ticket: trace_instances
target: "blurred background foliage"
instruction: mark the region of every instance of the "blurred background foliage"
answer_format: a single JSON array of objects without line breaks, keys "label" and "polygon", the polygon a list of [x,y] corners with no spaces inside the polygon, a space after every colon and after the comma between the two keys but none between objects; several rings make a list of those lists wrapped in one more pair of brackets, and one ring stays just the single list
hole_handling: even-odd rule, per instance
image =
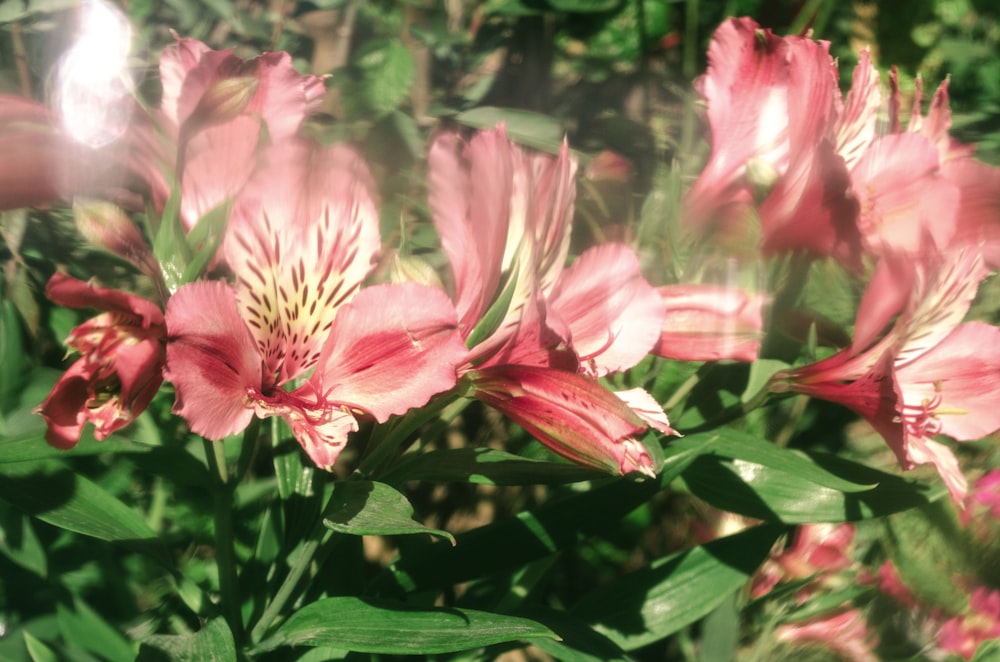
[{"label": "blurred background foliage", "polygon": [[[727,16],[750,15],[779,34],[806,33],[830,41],[845,83],[861,49],[870,48],[882,73],[897,65],[903,91],[911,94],[917,74],[924,78],[925,102],[940,81],[949,76],[954,136],[978,144],[978,158],[1000,165],[1000,6],[993,0],[442,0],[317,0],[121,0],[135,30],[134,73],[140,95],[152,106],[158,101],[157,56],[177,33],[249,57],[263,50],[288,50],[300,71],[329,74],[323,111],[309,129],[325,140],[351,140],[364,151],[379,184],[384,244],[434,260],[438,243],[426,209],[423,158],[428,136],[442,124],[481,128],[505,121],[509,135],[524,145],[555,152],[565,136],[581,160],[575,247],[613,238],[638,243],[650,281],[711,280],[725,262],[693,261],[675,235],[680,193],[704,163],[708,150],[693,81],[703,70],[711,31]],[[212,497],[201,446],[178,429],[169,412],[173,395],[165,389],[128,435],[155,450],[139,452],[128,440],[84,441],[72,465],[79,479],[52,467],[45,485],[76,495],[94,486],[143,512],[145,523],[173,551],[175,574],[134,553],[145,542],[115,547],[91,544],[60,524],[27,517],[15,479],[5,476],[0,497],[19,501],[20,509],[0,500],[0,660],[38,660],[132,659],[131,639],[199,629],[206,587],[216,587],[211,536]],[[57,266],[135,291],[144,287],[125,263],[83,244],[65,210],[4,213],[0,326],[0,437],[42,443],[32,409],[48,392],[64,364],[62,340],[87,314],[54,307],[44,300],[44,284]],[[503,574],[477,578],[446,599],[479,608],[545,593],[554,604],[569,605],[621,574],[690,544],[698,526],[723,530],[726,519],[711,504],[743,513],[739,493],[718,495],[694,467],[679,490],[650,491],[580,545],[565,544],[558,562],[541,557]],[[297,449],[285,439],[265,457],[245,458],[238,445],[226,444],[229,461],[248,464],[251,477],[236,493],[237,555],[260,564],[246,566],[247,611],[257,615],[276,584],[273,568],[304,539],[329,487],[303,466]],[[49,73],[72,34],[72,0],[5,0],[0,6],[0,91],[45,99]],[[790,399],[741,423],[748,431],[795,448],[849,453],[869,465],[889,468],[895,462],[880,440],[836,407]],[[580,496],[572,486],[536,487],[425,483],[412,486],[408,493],[427,525],[460,533],[536,506]],[[948,565],[981,575],[996,574],[996,531],[978,558],[947,542],[951,518],[928,508],[861,534],[862,553],[874,561],[889,553],[876,542],[890,529],[902,572],[921,579]],[[661,402],[678,403],[697,374],[696,407],[671,409],[672,422],[687,430],[746,398],[757,376],[741,365],[693,366],[650,360],[625,377],[622,386],[645,385]],[[356,594],[409,540],[358,538],[337,546],[338,567],[363,567],[363,573],[316,572],[314,594]],[[723,660],[740,645],[741,629],[726,602],[705,621],[664,642],[634,642],[633,659],[694,659],[692,640],[714,641]],[[812,275],[802,300],[837,332],[851,325],[860,287],[836,270]],[[528,457],[548,458],[547,451],[489,411],[471,407],[456,433],[470,443],[500,446]],[[917,656],[918,646],[904,634],[884,641],[895,657]],[[960,450],[985,466],[996,464],[991,444],[968,444]],[[928,586],[938,603],[958,600],[953,582]],[[605,149],[624,156],[626,162],[598,158]],[[996,301],[988,301],[979,312],[996,315]]]}]

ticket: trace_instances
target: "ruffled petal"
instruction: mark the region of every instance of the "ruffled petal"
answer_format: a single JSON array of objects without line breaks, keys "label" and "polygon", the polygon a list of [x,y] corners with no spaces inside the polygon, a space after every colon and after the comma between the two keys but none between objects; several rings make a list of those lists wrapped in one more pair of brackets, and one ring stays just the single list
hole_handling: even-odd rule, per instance
[{"label": "ruffled petal", "polygon": [[354,300],[339,311],[309,382],[319,400],[367,413],[382,423],[389,417],[425,404],[432,396],[453,388],[457,380],[455,368],[464,361],[468,353],[458,331],[456,315],[453,305],[444,292],[436,288],[414,284],[372,286],[362,290]]},{"label": "ruffled petal", "polygon": [[182,286],[169,300],[165,317],[169,331],[166,359],[166,378],[176,387],[177,395],[174,412],[185,418],[194,432],[211,439],[221,439],[246,428],[254,414],[253,396],[262,389],[261,356],[250,333],[237,310],[235,294],[230,286],[217,281],[201,281]]},{"label": "ruffled petal", "polygon": [[561,275],[548,301],[548,305],[569,326],[572,346],[583,365],[590,365],[598,376],[631,368],[646,356],[658,341],[664,322],[663,302],[658,293],[641,275],[638,257],[632,249],[620,244],[608,244],[588,249]]},{"label": "ruffled petal", "polygon": [[79,280],[60,272],[55,272],[46,286],[46,294],[50,300],[59,305],[74,308],[91,307],[100,310],[125,314],[134,317],[144,329],[164,324],[163,314],[159,307],[146,299],[130,293],[96,286],[91,283]]}]

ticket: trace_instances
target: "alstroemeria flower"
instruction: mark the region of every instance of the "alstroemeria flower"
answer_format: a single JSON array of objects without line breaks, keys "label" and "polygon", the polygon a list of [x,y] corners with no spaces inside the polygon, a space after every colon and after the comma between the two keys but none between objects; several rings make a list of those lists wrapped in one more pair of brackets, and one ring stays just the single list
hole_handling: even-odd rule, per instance
[{"label": "alstroemeria flower", "polygon": [[955,236],[960,185],[944,174],[939,146],[949,140],[942,110],[934,110],[922,129],[880,136],[876,130],[878,113],[883,104],[878,75],[866,52],[861,54],[847,98],[842,101],[837,85],[836,65],[828,52],[828,44],[797,36],[780,38],[748,18],[726,20],[717,30],[710,45],[708,73],[698,83],[707,104],[713,151],[708,164],[684,200],[689,224],[741,242],[754,238],[754,210],[760,225],[760,247],[767,253],[796,250],[832,257],[859,272],[862,253],[915,252],[927,236],[941,249]]},{"label": "alstroemeria flower", "polygon": [[878,662],[879,658],[874,651],[878,643],[878,637],[868,629],[866,620],[859,609],[845,609],[832,615],[823,614],[801,622],[783,624],[776,629],[775,636],[780,640],[791,644],[808,645],[818,645],[835,653],[842,659],[854,662]]},{"label": "alstroemeria flower", "polygon": [[66,450],[75,446],[86,422],[95,425],[94,436],[99,440],[132,422],[148,405],[162,383],[166,336],[163,313],[154,303],[129,293],[97,287],[56,272],[46,287],[47,296],[56,304],[75,308],[92,307],[104,312],[73,329],[65,343],[80,354],[80,358],[67,370],[37,411],[48,423],[46,439],[50,445]]},{"label": "alstroemeria flower", "polygon": [[951,618],[943,624],[938,636],[938,644],[942,650],[954,653],[966,660],[971,660],[981,644],[989,640],[1000,638],[1000,591],[992,590],[979,586],[971,592],[968,612]]},{"label": "alstroemeria flower", "polygon": [[[476,134],[466,145],[454,133],[438,135],[430,151],[430,206],[454,275],[455,299],[465,337],[472,343],[469,361],[459,369],[474,387],[474,395],[523,425],[555,452],[574,461],[623,473],[631,471],[653,472],[650,460],[634,436],[651,425],[672,433],[659,405],[634,393],[614,395],[593,378],[632,367],[648,353],[658,337],[663,317],[663,302],[640,273],[638,257],[629,247],[611,243],[585,251],[569,268],[565,268],[575,196],[575,165],[564,142],[558,157],[527,151],[511,144],[502,128]],[[502,298],[504,291],[511,297],[505,314],[482,338],[470,336],[493,304]]]},{"label": "alstroemeria flower", "polygon": [[[967,486],[952,451],[932,438],[941,433],[960,441],[978,439],[1000,428],[1000,395],[992,386],[1000,372],[1000,328],[979,322],[961,323],[986,272],[979,255],[969,250],[956,255],[933,256],[923,263],[895,256],[885,257],[878,265],[859,308],[852,346],[822,361],[776,376],[775,388],[785,388],[843,404],[865,418],[885,439],[905,470],[927,462],[935,466],[956,502],[961,504]],[[895,316],[891,328],[883,335]]]},{"label": "alstroemeria flower", "polygon": [[723,286],[678,284],[660,287],[658,291],[663,301],[666,312],[659,340],[652,350],[652,354],[671,359],[689,361],[701,361],[734,360],[751,362],[757,359],[763,330],[762,310],[765,300],[765,296]]},{"label": "alstroemeria flower", "polygon": [[[622,474],[637,471],[650,476],[655,475],[655,469],[647,452],[636,436],[649,428],[649,422],[640,417],[625,401],[586,376],[550,369],[526,366],[506,365],[471,374],[477,398],[492,406],[519,424],[556,453],[576,463]],[[665,432],[674,433],[667,426]]]},{"label": "alstroemeria flower", "polygon": [[177,42],[163,50],[160,60],[160,76],[164,90],[157,119],[170,144],[157,148],[154,143],[147,146],[151,156],[158,152],[161,163],[150,161],[146,173],[153,190],[154,203],[161,209],[170,193],[170,182],[162,175],[163,166],[176,172],[182,193],[180,214],[185,226],[190,228],[208,211],[237,194],[258,168],[258,155],[266,142],[281,143],[296,136],[305,118],[319,107],[324,91],[323,78],[300,74],[294,69],[288,53],[266,53],[250,60],[239,58],[229,50],[217,51],[194,39],[177,38]]},{"label": "alstroemeria flower", "polygon": [[[325,148],[297,141],[271,147],[265,166],[234,203],[223,252],[236,278],[235,287],[221,282],[197,282],[181,287],[168,303],[166,317],[170,334],[167,352],[167,377],[177,388],[175,411],[185,418],[194,432],[216,440],[244,429],[253,416],[282,416],[313,461],[321,468],[331,467],[363,414],[381,422],[427,402],[432,396],[455,386],[455,368],[468,354],[458,334],[455,310],[446,295],[436,288],[411,284],[360,289],[379,251],[378,217],[367,188],[368,172],[358,156],[344,147]],[[311,371],[311,375],[294,391],[283,388]]]}]

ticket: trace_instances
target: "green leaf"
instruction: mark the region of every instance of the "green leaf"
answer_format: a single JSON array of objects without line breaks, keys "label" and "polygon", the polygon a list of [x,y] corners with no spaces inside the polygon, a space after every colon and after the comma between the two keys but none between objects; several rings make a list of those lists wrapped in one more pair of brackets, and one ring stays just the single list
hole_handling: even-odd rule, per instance
[{"label": "green leaf", "polygon": [[553,10],[560,12],[575,13],[606,12],[615,9],[621,5],[621,0],[548,0]]},{"label": "green leaf", "polygon": [[458,122],[477,129],[491,129],[500,124],[504,124],[507,135],[518,143],[555,154],[560,151],[565,133],[564,129],[558,120],[548,116],[528,111],[495,107],[482,106],[458,114],[454,119]]},{"label": "green leaf", "polygon": [[4,476],[0,480],[0,497],[24,512],[57,527],[106,541],[124,543],[152,555],[162,562],[169,563],[169,558],[159,543],[156,535],[140,515],[96,484],[57,463],[16,463],[3,465]]},{"label": "green leaf", "polygon": [[25,361],[26,357],[19,316],[14,302],[3,298],[0,302],[0,413],[7,411],[10,404],[16,401],[15,395],[20,387],[23,380],[26,365]]},{"label": "green leaf", "polygon": [[202,629],[192,635],[155,635],[143,640],[136,662],[158,662],[164,659],[168,659],[173,662],[200,662],[204,660],[234,660],[238,659],[234,637],[224,619],[220,617],[207,622]]},{"label": "green leaf", "polygon": [[454,545],[456,540],[449,532],[427,527],[413,519],[413,508],[404,495],[388,485],[372,481],[343,481],[335,484],[334,491],[326,511],[327,516],[323,521],[325,526],[336,532],[357,535],[392,535],[426,533],[446,538]]},{"label": "green leaf", "polygon": [[416,69],[412,54],[401,42],[387,40],[376,43],[356,59],[355,63],[362,71],[363,80],[360,88],[370,110],[379,118],[391,112],[401,105],[408,95],[415,77]]},{"label": "green leaf", "polygon": [[503,321],[507,314],[517,286],[518,276],[518,269],[513,269],[508,276],[505,286],[499,295],[486,312],[482,316],[467,338],[466,346],[470,348],[474,347],[494,333]]},{"label": "green leaf", "polygon": [[0,502],[0,552],[22,567],[42,577],[47,577],[47,559],[45,551],[33,529],[30,518]]},{"label": "green leaf", "polygon": [[683,478],[692,493],[720,509],[772,522],[801,523],[854,521],[887,515],[927,503],[933,498],[924,486],[841,459],[817,454],[809,458],[819,467],[852,483],[877,483],[876,487],[867,491],[846,493],[817,482],[797,471],[780,469],[742,460],[729,460],[718,457],[703,456],[698,458],[684,471]]},{"label": "green leaf", "polygon": [[29,656],[33,662],[59,662],[59,658],[54,651],[39,640],[26,630],[23,630],[22,633]]},{"label": "green leaf", "polygon": [[316,601],[293,613],[271,638],[259,645],[261,650],[270,650],[279,646],[332,646],[359,652],[391,654],[431,654],[461,651],[503,642],[540,637],[557,637],[549,629],[528,619],[472,610],[449,608],[420,609],[394,602],[365,600],[353,597],[336,597]]},{"label": "green leaf", "polygon": [[553,484],[570,483],[601,478],[607,475],[605,472],[572,464],[529,459],[503,451],[489,448],[461,448],[435,451],[409,456],[397,465],[385,479],[389,483],[398,483],[409,480],[436,482],[451,482],[464,481],[476,484],[500,485]]},{"label": "green leaf", "polygon": [[628,662],[630,658],[612,641],[602,634],[597,632],[579,618],[565,612],[541,607],[534,607],[530,609],[518,611],[518,615],[524,616],[544,625],[558,635],[560,639],[537,639],[531,643],[560,662]]},{"label": "green leaf", "polygon": [[[659,481],[651,480],[636,482],[630,479],[615,479],[576,495],[547,503],[535,510],[520,513],[515,517],[495,522],[456,536],[456,545],[452,547],[439,542],[409,546],[407,554],[377,576],[369,590],[386,594],[396,594],[425,588],[445,586],[490,574],[506,571],[576,545],[582,536],[595,534],[615,527],[622,518],[652,497],[679,472],[684,463],[677,463],[662,474]],[[498,549],[504,549],[502,556],[497,554]]]},{"label": "green leaf", "polygon": [[73,449],[65,450],[50,446],[44,439],[45,428],[44,420],[39,417],[35,429],[23,431],[11,436],[0,435],[0,464],[28,462],[49,459],[61,459],[105,453],[147,453],[155,448],[131,440],[118,434],[110,435],[105,441],[98,441],[94,439],[91,428],[85,428],[77,445]]},{"label": "green leaf", "polygon": [[232,203],[230,199],[213,208],[203,215],[187,236],[186,241],[193,254],[182,274],[182,282],[187,283],[197,279],[216,254],[224,236]]},{"label": "green leaf", "polygon": [[81,601],[76,599],[73,611],[60,604],[56,609],[58,623],[64,639],[68,643],[98,655],[103,659],[113,662],[132,662],[136,656],[128,640],[109,624],[96,612]]},{"label": "green leaf", "polygon": [[185,235],[185,231],[180,215],[180,184],[174,181],[171,193],[166,202],[153,243],[153,253],[160,265],[165,284],[169,291],[173,292],[185,282],[183,276],[190,259],[189,249]]},{"label": "green leaf", "polygon": [[876,482],[862,484],[848,480],[819,466],[805,455],[800,452],[784,449],[758,437],[729,428],[719,428],[712,431],[694,434],[672,443],[673,449],[696,448],[704,455],[714,455],[764,466],[776,470],[796,475],[803,480],[838,491],[851,493],[871,490],[876,486]]},{"label": "green leaf", "polygon": [[622,576],[584,596],[571,610],[571,614],[589,623],[625,651],[631,651],[655,642],[704,617],[744,584],[766,557],[775,541],[784,531],[784,527],[768,525],[753,528],[659,560],[645,568]]}]

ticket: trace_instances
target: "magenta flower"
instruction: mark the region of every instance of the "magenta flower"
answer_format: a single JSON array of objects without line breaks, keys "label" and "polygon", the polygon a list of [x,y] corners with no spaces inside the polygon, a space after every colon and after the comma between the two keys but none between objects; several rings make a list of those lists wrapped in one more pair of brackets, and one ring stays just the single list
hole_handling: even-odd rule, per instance
[{"label": "magenta flower", "polygon": [[152,187],[154,202],[160,210],[170,194],[170,182],[162,170],[176,173],[182,194],[181,217],[186,227],[191,228],[203,214],[237,194],[258,169],[258,156],[264,147],[262,136],[270,143],[280,143],[296,136],[305,118],[319,107],[324,93],[323,78],[299,74],[292,66],[291,57],[286,53],[266,53],[250,60],[240,59],[229,50],[215,51],[195,39],[178,39],[164,50],[160,59],[160,76],[164,91],[156,119],[169,144],[159,144],[148,128],[139,127],[132,137],[152,159],[146,165],[146,176]]},{"label": "magenta flower", "polygon": [[[885,439],[905,470],[927,462],[935,466],[957,503],[962,503],[967,485],[952,452],[933,438],[940,433],[961,441],[978,439],[1000,428],[1000,396],[991,385],[1000,371],[1000,329],[981,322],[961,323],[986,271],[978,254],[968,251],[955,256],[939,256],[920,262],[894,256],[885,257],[878,265],[859,306],[853,345],[822,361],[777,376],[776,389],[786,388],[843,404],[865,418]],[[888,332],[881,335],[896,317]]]},{"label": "magenta flower", "polygon": [[1000,638],[1000,592],[981,587],[972,590],[968,612],[951,618],[942,625],[938,638],[938,644],[942,650],[954,653],[966,660],[972,659],[980,645],[989,640]]},{"label": "magenta flower", "polygon": [[[455,386],[455,368],[468,354],[458,334],[455,310],[443,291],[415,284],[361,288],[379,249],[378,218],[367,188],[367,171],[359,157],[344,147],[327,148],[291,141],[268,151],[265,165],[234,203],[223,252],[235,275],[235,286],[219,282],[197,282],[181,287],[168,303],[166,317],[170,332],[167,353],[167,377],[177,388],[175,411],[185,418],[194,432],[215,440],[243,430],[253,417],[282,416],[314,463],[325,469],[334,463],[361,415],[380,421],[426,403],[432,396]],[[311,372],[303,384],[291,391],[284,388]]]},{"label": "magenta flower", "polygon": [[56,304],[75,308],[92,307],[105,312],[78,326],[72,331],[66,343],[80,354],[80,358],[67,370],[37,411],[48,423],[46,439],[50,445],[64,449],[73,448],[78,441],[84,425],[89,422],[95,426],[94,436],[99,440],[131,423],[148,405],[162,384],[166,336],[163,313],[155,304],[129,293],[97,287],[56,272],[46,287],[47,296]]},{"label": "magenta flower", "polygon": [[853,662],[878,662],[879,656],[874,652],[878,642],[878,637],[868,629],[867,622],[859,609],[844,609],[831,615],[823,615],[811,618],[803,622],[789,623],[779,626],[774,633],[779,640],[796,644],[819,645],[837,654],[841,659]]}]

